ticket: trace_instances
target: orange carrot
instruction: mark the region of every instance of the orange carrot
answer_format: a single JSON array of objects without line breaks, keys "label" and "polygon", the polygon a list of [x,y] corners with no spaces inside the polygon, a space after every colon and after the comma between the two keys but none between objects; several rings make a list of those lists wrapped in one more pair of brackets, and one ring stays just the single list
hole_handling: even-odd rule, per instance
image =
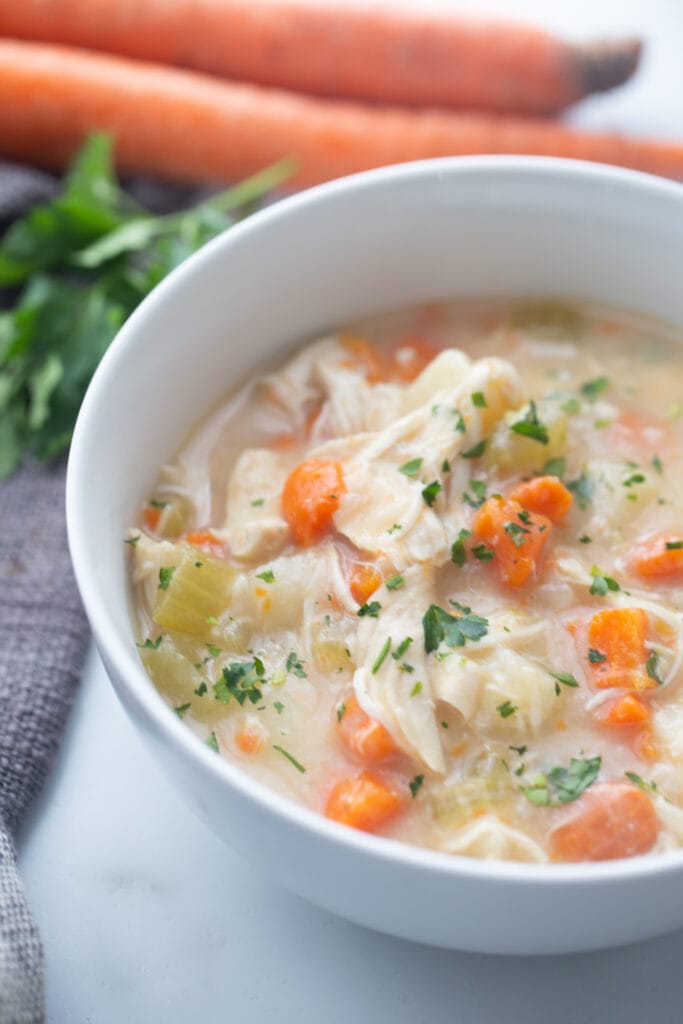
[{"label": "orange carrot", "polygon": [[501,582],[513,587],[522,586],[537,573],[544,547],[552,531],[552,523],[546,516],[533,513],[524,509],[518,501],[493,496],[486,501],[477,514],[473,523],[474,538],[484,545],[484,558],[490,550]]},{"label": "orange carrot", "polygon": [[635,40],[573,45],[527,25],[375,7],[246,0],[138,0],[133,4],[120,0],[0,0],[0,35],[23,39],[73,45],[161,63],[175,64],[226,77],[324,95],[394,102],[551,114],[590,93],[618,86],[632,75],[639,60],[640,44]]},{"label": "orange carrot", "polygon": [[158,528],[162,511],[161,507],[148,505],[143,508],[142,516],[145,527],[151,532],[155,532]]},{"label": "orange carrot", "polygon": [[607,782],[595,786],[584,793],[567,813],[564,821],[553,829],[549,840],[553,857],[565,861],[602,861],[633,856],[647,852],[655,843],[658,833],[657,817],[651,801],[645,792],[625,783]]},{"label": "orange carrot", "polygon": [[296,543],[305,546],[313,544],[332,528],[333,516],[339,504],[340,498],[346,489],[341,465],[337,462],[321,460],[308,460],[295,468],[286,480],[282,493],[282,513],[289,525]]},{"label": "orange carrot", "polygon": [[391,353],[393,365],[393,376],[403,383],[410,383],[428,366],[438,353],[438,347],[429,339],[419,335],[412,335],[399,342]]},{"label": "orange carrot", "polygon": [[197,530],[188,532],[184,538],[188,543],[194,547],[204,551],[216,558],[225,558],[226,552],[226,545],[222,540],[209,530]]},{"label": "orange carrot", "polygon": [[633,571],[644,579],[651,579],[663,581],[678,582],[683,581],[683,534],[678,536],[658,536],[647,541],[638,547],[630,561],[630,566]]},{"label": "orange carrot", "polygon": [[341,344],[349,353],[349,358],[342,363],[349,368],[363,370],[368,383],[373,384],[386,380],[387,374],[387,366],[379,351],[363,338],[349,333],[343,332],[340,338]]},{"label": "orange carrot", "polygon": [[364,771],[358,775],[344,778],[337,783],[329,794],[325,807],[325,815],[335,821],[366,831],[374,831],[398,812],[404,800],[394,788],[376,776]]},{"label": "orange carrot", "polygon": [[356,563],[351,567],[349,586],[351,594],[355,601],[360,605],[365,604],[369,598],[378,588],[381,584],[382,580],[381,574],[373,565],[366,563]]},{"label": "orange carrot", "polygon": [[260,732],[246,724],[235,735],[235,742],[238,748],[242,753],[249,754],[257,753],[264,748],[264,739]]},{"label": "orange carrot", "polygon": [[399,752],[390,734],[382,724],[368,715],[361,707],[355,697],[348,697],[344,703],[344,712],[338,720],[338,730],[343,743],[350,752],[368,762],[380,762],[396,756]]},{"label": "orange carrot", "polygon": [[676,178],[683,177],[683,144],[626,139],[616,135],[591,135],[551,122],[449,112],[370,108],[357,104],[326,101],[253,86],[224,82],[195,73],[49,45],[0,40],[0,152],[3,156],[54,168],[63,167],[91,131],[110,131],[116,142],[116,162],[122,172],[145,172],[170,179],[223,181],[243,177],[286,155],[294,155],[300,169],[291,184],[308,185],[369,168],[423,158],[482,153],[513,153],[553,155],[612,163]]},{"label": "orange carrot", "polygon": [[650,721],[650,709],[634,694],[628,693],[609,703],[600,716],[601,723],[608,726],[620,726],[643,725]]},{"label": "orange carrot", "polygon": [[536,477],[519,484],[510,492],[510,497],[520,503],[523,507],[531,512],[545,516],[555,524],[562,521],[570,509],[572,502],[572,494],[557,477],[552,476]]},{"label": "orange carrot", "polygon": [[648,627],[648,615],[642,608],[606,608],[593,616],[588,625],[589,664],[592,671],[594,684],[599,688],[624,687],[639,690],[648,689],[657,684],[647,673],[648,650],[646,646]]}]

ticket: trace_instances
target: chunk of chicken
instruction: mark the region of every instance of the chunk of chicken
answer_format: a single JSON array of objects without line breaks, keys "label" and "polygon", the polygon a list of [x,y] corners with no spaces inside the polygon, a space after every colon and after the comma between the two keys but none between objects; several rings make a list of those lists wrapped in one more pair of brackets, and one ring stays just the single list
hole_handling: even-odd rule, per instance
[{"label": "chunk of chicken", "polygon": [[548,857],[541,847],[521,831],[504,824],[496,815],[488,814],[468,824],[442,845],[442,849],[449,853],[489,860],[498,860],[546,863]]},{"label": "chunk of chicken", "polygon": [[276,555],[282,550],[289,538],[289,527],[281,515],[280,498],[283,485],[290,468],[287,458],[281,453],[262,448],[246,449],[237,461],[229,481],[224,535],[234,558],[249,564],[259,564]]}]

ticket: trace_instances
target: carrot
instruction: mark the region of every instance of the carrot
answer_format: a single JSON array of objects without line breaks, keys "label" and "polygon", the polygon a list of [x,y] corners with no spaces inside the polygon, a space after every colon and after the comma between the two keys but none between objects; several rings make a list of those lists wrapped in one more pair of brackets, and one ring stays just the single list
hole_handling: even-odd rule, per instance
[{"label": "carrot", "polygon": [[647,674],[646,666],[648,657],[646,643],[648,628],[648,615],[642,608],[606,608],[592,617],[588,626],[589,663],[595,685],[599,688],[622,687],[640,690],[653,687],[656,681]]},{"label": "carrot", "polygon": [[226,545],[213,533],[209,530],[189,531],[184,538],[187,542],[194,547],[204,551],[216,558],[225,558],[226,552]]},{"label": "carrot", "polygon": [[382,578],[379,572],[374,566],[367,563],[355,563],[351,569],[349,587],[353,599],[360,605],[365,604],[369,598],[378,588],[381,584]]},{"label": "carrot", "polygon": [[260,752],[264,746],[264,739],[260,732],[246,724],[235,735],[235,742],[239,750],[243,753],[248,754],[252,754]]},{"label": "carrot", "polygon": [[195,182],[232,180],[249,174],[286,155],[294,154],[300,171],[291,179],[293,185],[308,185],[369,168],[424,158],[483,153],[522,153],[570,157],[612,163],[673,177],[683,177],[683,144],[633,140],[614,135],[589,135],[555,123],[460,113],[371,108],[304,97],[280,91],[219,81],[194,73],[49,45],[0,40],[0,153],[6,157],[53,168],[63,167],[91,131],[110,131],[115,139],[118,169]]},{"label": "carrot", "polygon": [[562,861],[602,861],[633,856],[647,852],[656,842],[658,831],[657,817],[651,801],[645,792],[625,783],[607,782],[595,786],[581,795],[567,815],[565,821],[554,828],[550,837],[550,845],[553,856]]},{"label": "carrot", "polygon": [[349,358],[342,364],[352,369],[362,369],[369,384],[374,384],[386,380],[387,374],[387,368],[385,361],[377,350],[367,341],[363,338],[349,333],[343,332],[340,338],[341,344],[349,353]]},{"label": "carrot", "polygon": [[151,532],[156,532],[159,525],[161,514],[161,508],[152,505],[148,505],[143,508],[142,516],[145,527]]},{"label": "carrot", "polygon": [[572,494],[558,478],[553,476],[544,476],[525,481],[517,485],[510,493],[510,498],[519,502],[523,507],[531,512],[545,516],[555,524],[561,522],[568,512],[572,504]]},{"label": "carrot", "polygon": [[285,482],[282,494],[282,513],[290,527],[295,542],[304,546],[313,544],[332,528],[333,516],[339,504],[340,498],[345,491],[342,467],[338,462],[321,460],[308,460],[295,468]]},{"label": "carrot", "polygon": [[333,820],[364,831],[374,831],[397,813],[404,801],[394,788],[376,776],[365,771],[357,775],[341,779],[330,792],[325,807],[325,815]]},{"label": "carrot", "polygon": [[638,697],[631,693],[627,693],[609,704],[604,710],[600,718],[601,723],[608,726],[619,726],[644,725],[650,721],[650,710]]},{"label": "carrot", "polygon": [[678,536],[658,536],[645,542],[637,548],[630,560],[630,568],[638,575],[647,580],[651,579],[663,581],[676,582],[683,582],[683,534]]},{"label": "carrot", "polygon": [[382,724],[365,713],[355,697],[345,699],[343,713],[337,721],[338,732],[343,743],[350,752],[368,762],[380,762],[396,756],[399,752],[390,734]]},{"label": "carrot", "polygon": [[438,353],[438,347],[429,339],[419,335],[412,335],[401,341],[394,349],[391,354],[393,365],[393,376],[403,383],[410,383],[429,365]]},{"label": "carrot", "polygon": [[522,586],[537,573],[544,547],[552,532],[552,523],[547,517],[525,510],[518,501],[496,497],[486,500],[473,521],[473,535],[484,547],[479,556],[485,561],[489,552],[493,552],[493,560],[501,582],[513,587]]},{"label": "carrot", "polygon": [[162,63],[175,64],[232,78],[322,95],[415,104],[540,113],[555,112],[591,93],[607,90],[627,80],[637,67],[641,47],[637,39],[579,45],[567,43],[537,29],[520,24],[378,8],[296,2],[240,0],[138,0],[133,4],[120,0],[0,0],[0,35],[23,39],[74,45]]}]

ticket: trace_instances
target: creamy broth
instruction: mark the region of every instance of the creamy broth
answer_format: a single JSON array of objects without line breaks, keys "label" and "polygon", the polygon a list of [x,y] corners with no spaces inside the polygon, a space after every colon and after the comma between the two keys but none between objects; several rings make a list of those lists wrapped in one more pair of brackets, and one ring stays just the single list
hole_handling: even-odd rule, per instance
[{"label": "creamy broth", "polygon": [[538,861],[607,859],[683,845],[683,349],[680,333],[652,321],[586,305],[457,302],[373,317],[303,346],[283,367],[251,381],[216,410],[162,472],[128,540],[141,656],[158,690],[200,740],[268,786],[340,822],[427,847],[475,857]]}]

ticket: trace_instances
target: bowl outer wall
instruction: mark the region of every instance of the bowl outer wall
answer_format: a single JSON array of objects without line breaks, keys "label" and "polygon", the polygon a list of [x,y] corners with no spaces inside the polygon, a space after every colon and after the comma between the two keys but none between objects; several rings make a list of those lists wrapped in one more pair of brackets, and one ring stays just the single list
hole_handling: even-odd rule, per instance
[{"label": "bowl outer wall", "polygon": [[294,342],[361,315],[442,297],[563,296],[603,302],[683,324],[683,292],[681,288],[683,191],[679,186],[635,173],[573,162],[525,158],[486,157],[433,161],[385,169],[331,183],[276,204],[215,240],[162,283],[127,322],[101,363],[84,402],[74,436],[66,488],[69,539],[77,580],[104,664],[128,713],[198,812],[221,837],[279,881],[314,902],[360,923],[408,938],[464,950],[509,953],[555,953],[598,948],[648,937],[683,925],[683,852],[609,864],[540,866],[480,862],[440,854],[353,832],[279,797],[203,747],[167,708],[143,671],[132,637],[123,536],[163,464],[220,398]]}]

